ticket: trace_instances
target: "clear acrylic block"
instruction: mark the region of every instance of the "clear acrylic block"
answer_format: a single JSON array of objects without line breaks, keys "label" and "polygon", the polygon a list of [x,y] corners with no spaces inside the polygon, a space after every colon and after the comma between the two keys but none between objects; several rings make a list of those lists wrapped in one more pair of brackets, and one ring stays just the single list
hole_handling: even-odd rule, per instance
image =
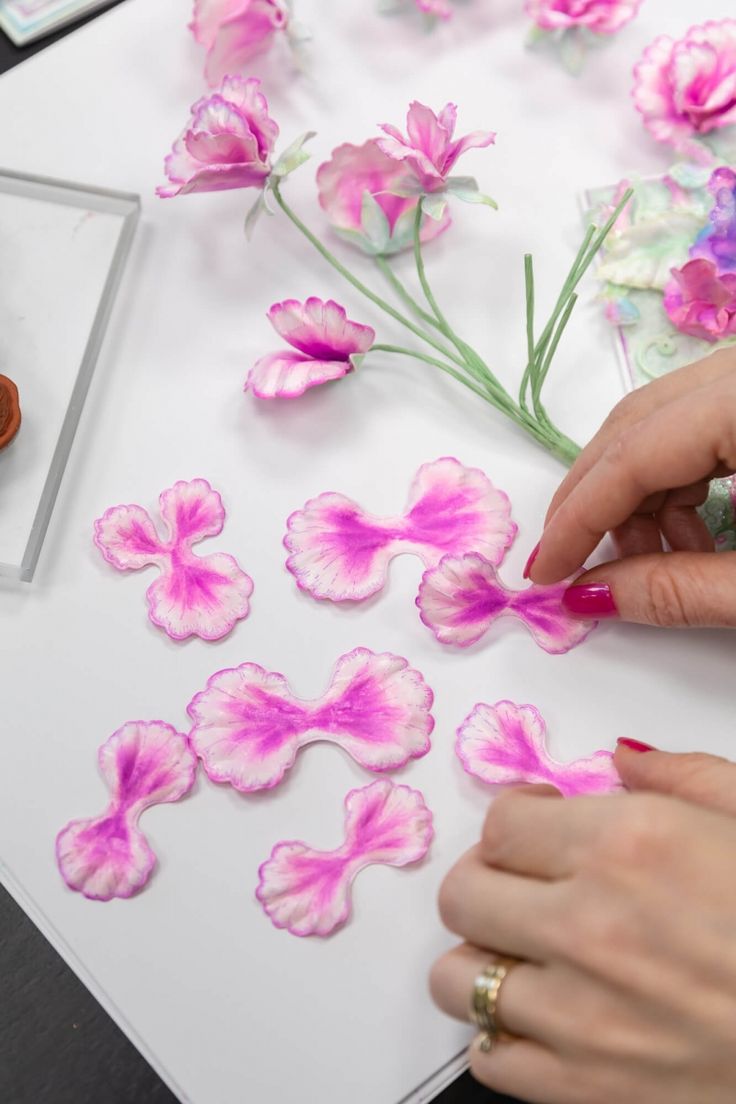
[{"label": "clear acrylic block", "polygon": [[0,454],[0,575],[30,582],[33,576],[140,213],[139,197],[0,170],[0,372],[17,384],[23,421],[15,439]]}]

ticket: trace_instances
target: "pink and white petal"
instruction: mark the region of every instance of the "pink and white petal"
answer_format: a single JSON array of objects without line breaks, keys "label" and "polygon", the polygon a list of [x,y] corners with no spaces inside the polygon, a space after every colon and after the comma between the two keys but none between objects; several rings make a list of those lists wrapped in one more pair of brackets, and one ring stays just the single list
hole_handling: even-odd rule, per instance
[{"label": "pink and white petal", "polygon": [[325,937],[347,921],[351,909],[350,894],[351,879],[346,869],[346,859],[341,848],[335,852],[317,852],[299,841],[277,843],[268,860],[259,868],[259,883],[255,894],[275,927],[287,930],[298,937],[314,935]]},{"label": "pink and white petal", "polygon": [[94,524],[94,542],[108,563],[120,570],[138,570],[150,564],[160,564],[165,560],[166,554],[165,548],[147,511],[138,505],[119,505],[108,509]]},{"label": "pink and white petal", "polygon": [[260,164],[238,164],[234,165],[210,165],[201,167],[183,184],[174,183],[170,186],[160,186],[157,190],[157,195],[161,198],[170,198],[180,195],[223,190],[231,190],[261,186],[268,175],[269,168]]},{"label": "pink and white petal", "polygon": [[597,626],[598,622],[594,621],[585,622],[570,616],[562,603],[562,597],[572,580],[568,580],[562,583],[546,586],[531,585],[526,589],[515,593],[509,610],[523,621],[539,646],[550,654],[564,654],[585,640]]},{"label": "pink and white petal", "polygon": [[416,601],[422,622],[433,632],[440,643],[466,648],[482,638],[495,620],[505,612],[514,594],[500,582],[494,566],[482,556],[469,554],[462,557],[446,556],[434,567],[424,573]]},{"label": "pink and white petal", "polygon": [[240,108],[253,131],[262,138],[264,145],[263,153],[271,153],[279,134],[279,128],[276,122],[270,117],[267,99],[261,91],[261,81],[257,78],[249,78],[245,80],[237,76],[225,76],[220,91],[222,96]]},{"label": "pink and white petal", "polygon": [[375,339],[375,331],[370,327],[348,320],[344,308],[332,300],[324,301],[316,297],[310,297],[303,303],[293,299],[274,304],[268,312],[269,320],[279,335],[295,348],[313,358],[326,360],[347,359],[354,354],[368,352]]},{"label": "pink and white petal", "polygon": [[115,807],[125,809],[130,817],[136,818],[150,805],[177,801],[189,791],[194,783],[196,771],[196,759],[186,736],[167,723],[160,721],[136,721],[126,723],[101,746],[98,756],[100,771],[110,790]]},{"label": "pink and white petal", "polygon": [[71,821],[58,835],[56,841],[56,857],[59,870],[68,887],[93,900],[107,901],[116,898],[129,898],[143,887],[150,877],[156,862],[156,858],[142,833],[119,816],[114,814],[95,818]]},{"label": "pink and white petal", "polygon": [[204,557],[191,557],[166,570],[151,584],[146,593],[150,620],[175,640],[182,640],[194,635],[206,640],[218,640],[228,634],[238,621],[248,616],[253,585],[251,578],[241,569],[233,557],[225,553],[217,553]]},{"label": "pink and white petal", "polygon": [[518,705],[509,701],[500,701],[494,705],[480,704],[475,706],[457,731],[456,752],[466,772],[489,784],[518,784],[528,782],[552,782],[549,758],[545,746],[545,723],[539,711],[532,705]]},{"label": "pink and white petal", "polygon": [[352,370],[351,361],[335,360],[316,360],[302,353],[287,350],[267,355],[258,360],[249,373],[245,386],[246,390],[250,389],[256,397],[261,399],[290,398],[300,397],[310,388],[342,378]]},{"label": "pink and white petal", "polygon": [[389,561],[402,545],[395,535],[401,519],[382,519],[366,513],[357,503],[336,492],[327,492],[311,500],[288,518],[284,544],[289,554],[285,565],[296,579],[298,587],[316,598],[337,601],[360,601],[376,593],[385,585]]},{"label": "pink and white petal", "polygon": [[507,495],[495,487],[481,470],[464,466],[455,458],[445,457],[421,467],[412,481],[407,507],[405,524],[406,540],[413,543],[417,552],[428,566],[435,564],[446,554],[459,555],[474,552],[484,556],[495,565],[501,563],[518,530],[511,518],[511,506]]},{"label": "pink and white petal", "polygon": [[[452,134],[429,107],[414,100],[410,105],[407,115],[407,131],[408,141],[414,150],[425,155],[437,171],[442,173]],[[448,104],[443,114],[444,119],[457,118],[447,111],[455,106]]]},{"label": "pink and white petal", "polygon": [[171,542],[177,546],[181,544],[188,548],[193,544],[205,538],[218,535],[222,530],[226,515],[221,496],[214,490],[206,479],[198,478],[191,481],[179,481],[160,495],[159,500],[161,515],[168,528]]},{"label": "pink and white petal", "polygon": [[228,75],[242,71],[252,59],[264,53],[271,47],[275,35],[282,27],[275,21],[266,7],[263,11],[248,11],[221,24],[215,38],[209,48],[205,65],[205,78],[210,87],[215,87]]},{"label": "pink and white petal", "polygon": [[195,0],[192,21],[189,26],[197,42],[208,48],[214,41],[221,24],[238,14],[249,6],[250,0]]},{"label": "pink and white petal", "polygon": [[434,835],[432,815],[421,792],[404,785],[396,785],[387,780],[379,780],[365,787],[351,791],[345,799],[346,817],[345,821],[346,837],[344,848],[350,854],[352,867],[355,872],[365,866],[378,863],[401,867],[425,858]]},{"label": "pink and white petal", "polygon": [[420,673],[409,666],[407,659],[388,653],[376,654],[365,648],[357,648],[339,659],[328,691],[312,708],[312,727],[315,738],[330,737],[366,769],[377,771],[390,770],[405,766],[410,760],[424,756],[430,749],[430,735],[435,724],[431,712],[433,694]]},{"label": "pink and white petal", "polygon": [[614,792],[624,788],[614,764],[613,756],[609,751],[599,750],[589,757],[565,763],[553,762],[555,774],[553,783],[565,797],[586,794]]},{"label": "pink and white petal", "polygon": [[311,723],[303,704],[294,698],[283,675],[266,671],[256,664],[246,663],[237,668],[219,671],[208,680],[207,687],[190,702],[187,711],[193,722],[190,740],[209,778],[216,782],[227,782],[240,792],[252,792],[277,785],[294,762],[299,745],[299,736]]}]

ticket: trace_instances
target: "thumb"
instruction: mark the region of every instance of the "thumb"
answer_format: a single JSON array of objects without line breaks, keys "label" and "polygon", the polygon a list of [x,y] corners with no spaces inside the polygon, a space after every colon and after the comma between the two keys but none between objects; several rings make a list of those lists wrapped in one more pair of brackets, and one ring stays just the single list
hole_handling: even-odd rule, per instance
[{"label": "thumb", "polygon": [[614,761],[622,781],[628,790],[654,792],[680,798],[689,802],[736,816],[736,764],[719,757],[702,753],[673,754],[648,748],[644,745],[619,741],[615,754]]},{"label": "thumb", "polygon": [[706,553],[673,552],[647,555],[635,555],[602,565],[580,576],[564,593],[563,602],[569,613],[582,618],[618,617],[626,621],[668,627],[736,627],[736,553]]}]

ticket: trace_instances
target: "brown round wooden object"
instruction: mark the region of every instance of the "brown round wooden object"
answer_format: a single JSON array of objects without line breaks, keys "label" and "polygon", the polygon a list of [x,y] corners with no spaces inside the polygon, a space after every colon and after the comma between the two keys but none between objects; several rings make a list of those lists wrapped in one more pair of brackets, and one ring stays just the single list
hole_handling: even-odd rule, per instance
[{"label": "brown round wooden object", "polygon": [[19,430],[21,422],[21,413],[17,388],[13,381],[3,375],[0,375],[0,450],[9,445]]}]

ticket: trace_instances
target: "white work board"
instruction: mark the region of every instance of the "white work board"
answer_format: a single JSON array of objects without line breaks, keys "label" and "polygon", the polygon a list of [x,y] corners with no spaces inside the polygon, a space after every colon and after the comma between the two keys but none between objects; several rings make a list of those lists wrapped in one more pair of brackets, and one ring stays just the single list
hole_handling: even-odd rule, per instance
[{"label": "white work board", "polygon": [[[142,194],[143,215],[33,584],[0,581],[0,847],[6,885],[179,1096],[189,1103],[398,1104],[461,1051],[471,1032],[436,1012],[426,995],[429,964],[452,942],[436,918],[436,892],[445,871],[478,834],[489,794],[464,774],[453,753],[454,730],[476,702],[508,698],[537,705],[548,723],[553,754],[570,759],[631,735],[670,748],[731,752],[734,638],[725,632],[667,632],[608,623],[567,656],[548,656],[513,622],[469,652],[441,648],[419,620],[414,602],[422,568],[411,556],[393,562],[389,586],[371,602],[344,610],[302,595],[283,566],[286,515],[323,490],[344,492],[378,515],[398,512],[418,465],[445,454],[482,469],[509,494],[520,533],[503,574],[517,585],[562,469],[488,407],[431,368],[376,355],[353,377],[291,403],[260,405],[241,388],[253,359],[280,345],[264,315],[271,302],[287,297],[334,296],[389,342],[399,335],[313,254],[282,216],[262,222],[247,245],[241,223],[252,194],[233,192],[163,201],[154,198],[164,155],[203,90],[203,55],[186,30],[190,4],[174,0],[129,0],[0,79],[1,160],[7,168]],[[693,20],[691,0],[645,0],[638,19],[575,80],[545,57],[525,52],[522,0],[458,2],[454,23],[425,36],[412,19],[381,16],[372,0],[298,0],[298,19],[312,31],[301,76],[269,60],[258,65],[284,144],[314,129],[313,160],[286,184],[290,199],[310,224],[325,227],[315,199],[314,171],[335,145],[370,137],[381,120],[402,124],[408,100],[459,104],[460,131],[491,127],[499,133],[495,148],[468,155],[465,166],[498,201],[501,211],[454,205],[455,227],[427,251],[430,275],[447,314],[512,388],[524,361],[523,252],[534,252],[540,310],[550,306],[581,235],[577,197],[584,188],[666,168],[670,155],[647,135],[630,101],[630,67],[656,33],[682,34]],[[436,838],[427,862],[412,869],[370,868],[356,881],[352,921],[331,939],[297,939],[272,927],[253,897],[258,865],[281,838],[330,849],[342,841],[343,796],[371,779],[337,748],[321,744],[305,751],[283,787],[251,799],[200,779],[190,799],[146,812],[142,824],[160,860],[149,886],[135,899],[96,904],[66,890],[54,865],[54,836],[67,819],[101,812],[108,798],[95,764],[98,745],[126,720],[160,718],[184,729],[186,704],[214,671],[249,660],[283,673],[305,698],[323,693],[335,658],[358,645],[405,655],[436,693],[433,750],[397,777],[422,791],[435,814]],[[109,568],[91,542],[92,523],[110,504],[138,502],[153,510],[160,490],[201,475],[222,493],[229,514],[224,533],[201,549],[232,551],[255,581],[252,614],[221,643],[172,643],[146,620],[144,591],[153,573],[120,575]],[[588,282],[550,377],[546,405],[564,429],[581,441],[592,433],[622,390],[613,344]],[[732,15],[732,0],[708,0],[702,18]]]}]

